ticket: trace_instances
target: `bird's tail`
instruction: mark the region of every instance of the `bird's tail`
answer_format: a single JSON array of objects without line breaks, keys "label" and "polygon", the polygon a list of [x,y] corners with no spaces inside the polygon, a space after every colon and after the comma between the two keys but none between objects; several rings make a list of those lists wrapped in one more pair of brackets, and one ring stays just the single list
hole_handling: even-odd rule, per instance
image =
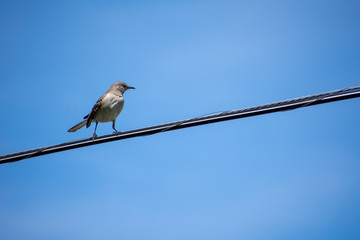
[{"label": "bird's tail", "polygon": [[67,131],[69,132],[75,132],[86,125],[87,121],[87,119],[83,121],[74,126]]}]

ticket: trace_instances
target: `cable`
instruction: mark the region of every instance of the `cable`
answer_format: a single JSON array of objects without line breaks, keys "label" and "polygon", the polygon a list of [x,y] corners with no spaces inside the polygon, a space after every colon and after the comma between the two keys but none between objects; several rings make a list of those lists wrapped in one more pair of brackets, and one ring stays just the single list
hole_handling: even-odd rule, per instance
[{"label": "cable", "polygon": [[108,142],[143,136],[179,129],[191,127],[218,122],[231,120],[276,112],[290,110],[303,107],[338,101],[348,99],[360,97],[360,85],[339,90],[303,97],[252,107],[215,113],[175,122],[159,125],[123,132],[117,134],[105,135],[94,139],[90,138],[39,148],[0,156],[0,164],[18,161],[34,157],[68,150]]}]

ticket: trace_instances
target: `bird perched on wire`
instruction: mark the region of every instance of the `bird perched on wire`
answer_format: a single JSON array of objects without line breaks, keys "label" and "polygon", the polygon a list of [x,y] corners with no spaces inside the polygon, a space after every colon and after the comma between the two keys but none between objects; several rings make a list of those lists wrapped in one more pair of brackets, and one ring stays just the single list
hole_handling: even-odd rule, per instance
[{"label": "bird perched on wire", "polygon": [[124,101],[123,94],[129,89],[136,89],[130,86],[123,82],[118,81],[114,83],[108,90],[105,94],[100,97],[93,107],[90,113],[84,117],[84,120],[68,130],[68,132],[74,132],[78,130],[86,125],[87,129],[91,124],[92,122],[96,122],[93,138],[97,137],[96,132],[97,126],[99,122],[112,122],[112,128],[114,129],[114,133],[119,133],[115,128],[115,123],[116,119],[122,110],[124,105]]}]

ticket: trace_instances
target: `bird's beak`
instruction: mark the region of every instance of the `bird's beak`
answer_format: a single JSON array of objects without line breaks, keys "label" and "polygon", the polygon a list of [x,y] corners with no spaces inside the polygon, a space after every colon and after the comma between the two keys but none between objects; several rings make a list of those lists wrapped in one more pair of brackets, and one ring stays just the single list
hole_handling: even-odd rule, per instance
[{"label": "bird's beak", "polygon": [[129,86],[128,89],[136,89],[133,87]]}]

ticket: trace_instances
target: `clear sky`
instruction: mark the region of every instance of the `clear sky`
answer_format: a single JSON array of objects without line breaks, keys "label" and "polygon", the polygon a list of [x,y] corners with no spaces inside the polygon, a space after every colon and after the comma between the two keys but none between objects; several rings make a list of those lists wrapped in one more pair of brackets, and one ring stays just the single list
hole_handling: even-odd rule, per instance
[{"label": "clear sky", "polygon": [[[250,1],[33,1],[1,0],[0,5],[0,88],[1,114],[0,155],[91,137],[95,126],[72,133],[66,132],[87,114],[100,96],[116,81],[123,81],[136,88],[125,93],[125,106],[117,121],[117,130],[124,131],[180,120],[220,111],[247,107],[344,88],[360,84],[360,2],[347,0]],[[0,165],[0,240],[79,240],[146,240],[192,239],[196,240],[281,239],[360,239],[360,125],[360,98],[284,112],[202,126],[82,148],[7,164]],[[98,136],[112,133],[111,122],[98,125]]]}]

